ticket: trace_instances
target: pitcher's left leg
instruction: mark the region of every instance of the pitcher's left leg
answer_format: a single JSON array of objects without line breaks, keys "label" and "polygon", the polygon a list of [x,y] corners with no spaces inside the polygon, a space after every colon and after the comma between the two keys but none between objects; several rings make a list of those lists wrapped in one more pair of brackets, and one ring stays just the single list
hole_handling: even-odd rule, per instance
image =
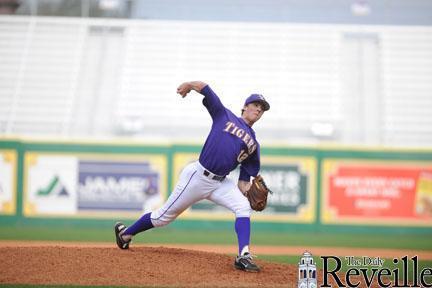
[{"label": "pitcher's left leg", "polygon": [[217,204],[225,207],[230,210],[234,213],[236,217],[235,226],[235,230],[237,234],[238,241],[239,247],[239,256],[243,253],[248,252],[248,248],[250,240],[250,222],[251,208],[248,200],[241,192],[235,183],[230,179],[225,179],[222,184],[219,188],[212,192],[208,199]]},{"label": "pitcher's left leg", "polygon": [[217,204],[225,207],[235,213],[236,218],[235,225],[235,229],[238,241],[238,255],[235,260],[234,264],[235,268],[249,272],[257,272],[261,269],[252,261],[252,257],[249,250],[251,228],[250,221],[250,217],[252,210],[248,200],[241,192],[233,181],[229,179],[225,179],[219,188],[212,192],[208,199]]}]

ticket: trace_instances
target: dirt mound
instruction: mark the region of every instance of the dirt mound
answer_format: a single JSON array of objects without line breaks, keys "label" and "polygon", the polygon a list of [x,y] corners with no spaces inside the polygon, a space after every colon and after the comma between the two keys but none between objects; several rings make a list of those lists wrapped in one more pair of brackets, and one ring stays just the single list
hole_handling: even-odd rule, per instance
[{"label": "dirt mound", "polygon": [[0,284],[37,284],[137,286],[172,287],[297,287],[297,267],[293,265],[288,265],[272,263],[261,260],[256,261],[262,268],[262,273],[247,273],[234,269],[232,256],[214,253],[159,247],[132,247],[128,250],[121,250],[115,247],[78,247],[46,246],[42,247],[0,247]]}]

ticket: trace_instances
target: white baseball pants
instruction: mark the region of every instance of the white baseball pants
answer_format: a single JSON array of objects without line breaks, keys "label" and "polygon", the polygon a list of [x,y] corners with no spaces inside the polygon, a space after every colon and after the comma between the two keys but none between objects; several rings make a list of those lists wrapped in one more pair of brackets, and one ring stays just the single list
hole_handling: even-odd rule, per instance
[{"label": "white baseball pants", "polygon": [[232,211],[236,217],[250,217],[251,213],[251,208],[248,200],[241,192],[234,181],[226,178],[222,181],[215,180],[211,179],[213,175],[205,176],[203,172],[207,170],[197,161],[186,166],[181,173],[179,180],[165,204],[159,209],[151,213],[151,218],[152,224],[156,227],[160,227],[168,224],[172,221],[185,210],[195,203],[203,199],[207,199]]}]

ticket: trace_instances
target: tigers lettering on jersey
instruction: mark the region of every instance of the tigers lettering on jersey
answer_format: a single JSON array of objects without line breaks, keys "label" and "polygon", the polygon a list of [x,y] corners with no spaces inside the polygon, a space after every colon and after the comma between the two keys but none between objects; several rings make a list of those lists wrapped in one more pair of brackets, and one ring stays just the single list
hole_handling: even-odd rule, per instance
[{"label": "tigers lettering on jersey", "polygon": [[212,118],[213,123],[204,145],[201,151],[199,159],[200,164],[209,171],[217,175],[226,176],[237,167],[241,164],[239,180],[250,181],[250,176],[256,176],[260,168],[259,151],[260,147],[253,130],[242,118],[237,116],[228,109],[224,107],[218,96],[214,92],[207,84],[201,91],[204,96],[203,103]]},{"label": "tigers lettering on jersey", "polygon": [[253,153],[256,150],[257,146],[253,138],[244,130],[235,125],[235,123],[234,123],[230,121],[226,122],[224,131],[236,136],[242,140],[246,145],[248,149],[248,153],[249,155]]}]

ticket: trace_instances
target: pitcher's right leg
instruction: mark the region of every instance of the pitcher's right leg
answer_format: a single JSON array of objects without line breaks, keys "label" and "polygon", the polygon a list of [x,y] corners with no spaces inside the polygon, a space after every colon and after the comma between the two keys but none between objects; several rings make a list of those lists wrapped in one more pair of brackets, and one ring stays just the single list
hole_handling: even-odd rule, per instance
[{"label": "pitcher's right leg", "polygon": [[117,223],[115,229],[117,244],[121,249],[127,249],[129,243],[134,235],[152,228],[164,226],[170,223],[185,210],[198,201],[207,197],[211,191],[217,188],[220,184],[220,182],[212,181],[202,175],[198,162],[194,162],[185,167],[180,175],[180,178],[175,188],[163,206],[159,209],[150,213],[145,214],[131,226],[127,228],[121,223]]},{"label": "pitcher's right leg", "polygon": [[156,211],[152,212],[150,217],[152,222],[155,227],[165,226],[171,222],[186,209],[196,202],[204,198],[199,192],[200,188],[200,176],[194,165],[189,164],[180,175],[180,179],[175,188],[164,205]]}]

